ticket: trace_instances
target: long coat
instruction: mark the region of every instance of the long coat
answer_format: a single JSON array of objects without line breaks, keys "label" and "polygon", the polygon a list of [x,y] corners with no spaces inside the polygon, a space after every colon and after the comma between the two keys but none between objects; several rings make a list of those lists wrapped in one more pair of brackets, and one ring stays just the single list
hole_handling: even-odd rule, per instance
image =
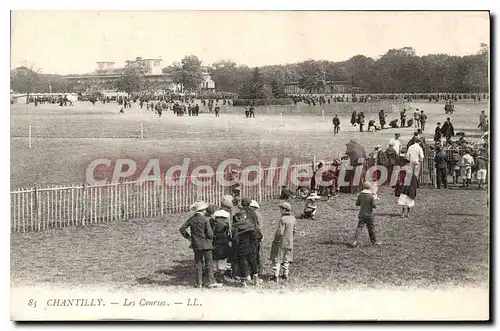
[{"label": "long coat", "polygon": [[455,135],[454,130],[454,128],[451,122],[446,122],[442,125],[441,132],[445,138],[449,138],[448,139]]},{"label": "long coat", "polygon": [[240,257],[245,256],[256,253],[257,241],[257,234],[254,227],[251,223],[246,220],[242,221],[237,221],[233,223],[232,230],[232,236],[233,234],[232,243],[234,257]]},{"label": "long coat", "polygon": [[294,216],[290,215],[286,215],[281,217],[278,226],[271,248],[270,259],[274,264],[279,263],[289,262],[293,262],[293,236],[294,236],[296,220]]},{"label": "long coat", "polygon": [[212,244],[213,242],[213,260],[223,260],[231,256],[231,248],[229,245],[230,240],[229,231],[229,223],[223,218],[215,218],[210,221],[212,229],[214,234]]}]

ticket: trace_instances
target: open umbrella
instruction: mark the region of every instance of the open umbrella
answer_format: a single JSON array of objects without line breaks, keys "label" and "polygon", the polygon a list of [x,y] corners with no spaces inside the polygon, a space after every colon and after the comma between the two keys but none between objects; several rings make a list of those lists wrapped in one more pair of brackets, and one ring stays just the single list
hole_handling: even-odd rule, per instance
[{"label": "open umbrella", "polygon": [[350,142],[346,144],[346,153],[349,157],[351,164],[351,165],[355,165],[359,164],[358,160],[361,159],[366,159],[366,152],[363,146],[358,143],[357,141],[353,140],[350,141]]}]

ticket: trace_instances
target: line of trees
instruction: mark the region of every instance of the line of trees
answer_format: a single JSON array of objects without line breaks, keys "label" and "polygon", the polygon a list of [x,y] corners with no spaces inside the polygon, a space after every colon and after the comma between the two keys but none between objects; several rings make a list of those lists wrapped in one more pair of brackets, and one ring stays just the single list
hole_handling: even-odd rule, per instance
[{"label": "line of trees", "polygon": [[[464,56],[454,56],[443,54],[436,54],[417,56],[415,50],[410,47],[389,50],[377,60],[363,55],[357,55],[345,61],[338,62],[309,60],[293,64],[265,66],[254,68],[237,64],[230,60],[224,60],[213,63],[209,69],[210,78],[215,82],[215,89],[219,91],[238,93],[241,98],[258,99],[281,98],[286,96],[284,87],[286,82],[297,82],[300,87],[308,91],[324,87],[328,81],[345,81],[370,93],[455,92],[461,93],[476,92],[489,92],[489,45],[481,44],[479,50],[476,54]],[[11,70],[11,89],[20,93],[49,92],[50,86],[53,92],[72,92],[72,83],[63,76],[42,74],[32,68],[24,66]],[[175,84],[181,84],[186,91],[198,91],[204,80],[204,69],[200,60],[195,55],[190,55],[163,69],[163,73],[169,76]],[[128,61],[122,77],[116,83],[116,88],[129,93],[140,91],[147,88],[145,76],[146,69],[140,57],[133,61]]]},{"label": "line of trees", "polygon": [[[489,88],[489,50],[487,44],[481,44],[479,50],[476,54],[465,56],[452,56],[444,54],[434,54],[422,56],[417,56],[415,50],[410,47],[389,50],[377,60],[363,55],[357,55],[345,61],[339,62],[309,60],[293,64],[260,67],[259,71],[264,86],[271,86],[273,91],[279,94],[283,90],[282,86],[286,82],[297,82],[299,86],[307,91],[311,91],[324,87],[327,81],[345,81],[353,86],[360,87],[370,93],[440,92],[456,92],[460,93],[475,92],[487,92]],[[214,81],[218,90],[233,92],[248,92],[247,83],[255,76],[254,69],[227,60],[214,63],[210,71],[211,77]]]}]

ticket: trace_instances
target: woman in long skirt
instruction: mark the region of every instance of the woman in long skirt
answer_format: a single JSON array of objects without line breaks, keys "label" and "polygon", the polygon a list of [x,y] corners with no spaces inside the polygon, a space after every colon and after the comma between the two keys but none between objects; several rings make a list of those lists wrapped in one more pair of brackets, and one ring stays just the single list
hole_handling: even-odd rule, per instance
[{"label": "woman in long skirt", "polygon": [[413,173],[410,185],[403,185],[403,188],[401,193],[400,193],[398,201],[398,205],[402,206],[402,217],[409,217],[410,209],[414,207],[415,203],[415,199],[417,191],[418,180],[416,176]]}]

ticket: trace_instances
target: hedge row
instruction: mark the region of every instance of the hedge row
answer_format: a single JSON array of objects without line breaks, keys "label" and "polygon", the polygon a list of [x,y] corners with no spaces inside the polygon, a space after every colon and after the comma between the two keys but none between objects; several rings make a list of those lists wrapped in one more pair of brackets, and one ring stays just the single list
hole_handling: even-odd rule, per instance
[{"label": "hedge row", "polygon": [[283,98],[281,99],[234,99],[233,102],[233,106],[245,106],[249,105],[253,103],[254,106],[278,105],[292,105],[294,101],[290,98]]}]

